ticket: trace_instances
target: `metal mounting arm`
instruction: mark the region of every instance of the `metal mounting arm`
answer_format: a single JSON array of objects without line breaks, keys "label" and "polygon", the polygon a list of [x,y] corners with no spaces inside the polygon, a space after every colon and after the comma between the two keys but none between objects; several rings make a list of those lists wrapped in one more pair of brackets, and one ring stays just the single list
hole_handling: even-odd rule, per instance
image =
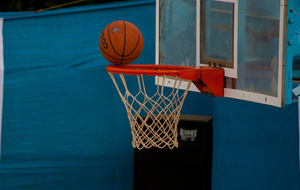
[{"label": "metal mounting arm", "polygon": [[208,67],[203,66],[205,67],[197,67],[194,71],[194,73],[188,72],[188,73],[184,70],[179,74],[180,78],[185,79],[192,80],[195,85],[200,91],[201,93],[215,96],[216,97],[223,97],[224,95],[224,70],[221,68]]}]

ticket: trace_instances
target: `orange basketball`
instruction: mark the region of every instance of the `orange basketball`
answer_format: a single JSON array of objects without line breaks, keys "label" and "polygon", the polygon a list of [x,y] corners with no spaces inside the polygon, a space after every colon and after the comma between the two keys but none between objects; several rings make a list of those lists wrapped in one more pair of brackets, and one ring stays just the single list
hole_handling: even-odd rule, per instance
[{"label": "orange basketball", "polygon": [[126,65],[136,60],[140,55],[142,51],[143,47],[143,39],[142,35],[140,31],[136,26],[129,22],[125,21],[116,21],[107,25],[103,30],[100,36],[99,41],[99,45],[101,52],[105,59],[112,63],[116,65]]}]

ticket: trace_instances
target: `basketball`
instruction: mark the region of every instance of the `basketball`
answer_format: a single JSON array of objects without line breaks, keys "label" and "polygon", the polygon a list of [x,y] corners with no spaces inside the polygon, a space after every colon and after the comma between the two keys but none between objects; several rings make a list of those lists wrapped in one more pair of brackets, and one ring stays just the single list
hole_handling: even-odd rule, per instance
[{"label": "basketball", "polygon": [[125,21],[116,21],[109,24],[105,27],[101,33],[99,40],[99,44],[100,50],[105,59],[112,63],[116,65],[126,65],[136,60],[140,55],[142,51],[143,47],[143,38],[141,33],[139,29],[133,24],[129,22]]}]

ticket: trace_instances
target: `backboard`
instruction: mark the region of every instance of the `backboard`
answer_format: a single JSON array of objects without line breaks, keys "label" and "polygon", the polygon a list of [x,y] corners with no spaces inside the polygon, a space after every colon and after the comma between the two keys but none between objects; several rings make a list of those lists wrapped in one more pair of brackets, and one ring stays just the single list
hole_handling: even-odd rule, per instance
[{"label": "backboard", "polygon": [[[224,97],[233,98],[265,104],[279,107],[283,107],[287,102],[287,96],[285,91],[287,82],[292,82],[289,77],[286,71],[286,24],[287,12],[285,0],[172,0],[156,0],[156,64],[165,65],[192,66],[199,66],[203,65],[223,68],[225,73],[224,84]],[[172,86],[173,81],[170,77],[168,83]],[[195,86],[190,89],[194,91],[199,91]]]}]

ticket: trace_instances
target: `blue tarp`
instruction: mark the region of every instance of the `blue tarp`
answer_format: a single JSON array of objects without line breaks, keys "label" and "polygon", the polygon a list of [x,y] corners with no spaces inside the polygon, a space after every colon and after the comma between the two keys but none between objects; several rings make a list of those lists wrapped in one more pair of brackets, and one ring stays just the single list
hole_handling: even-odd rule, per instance
[{"label": "blue tarp", "polygon": [[213,132],[213,154],[212,187],[213,190],[271,190],[293,190],[300,189],[299,162],[299,143],[298,120],[298,104],[294,103],[284,108],[276,108],[269,106],[226,98],[214,99],[213,114],[214,121]]},{"label": "blue tarp", "polygon": [[[109,63],[103,58],[98,47],[98,41],[101,31],[108,23],[118,20],[126,20],[135,24],[142,32],[144,39],[144,50],[135,63],[144,64],[155,64],[155,0],[145,1],[137,1],[69,8],[30,14],[18,19],[5,20],[3,27],[4,53],[4,90],[0,172],[0,189],[7,190],[23,189],[38,190],[58,189],[67,190],[95,189],[112,190],[133,190],[133,152],[130,129],[125,109],[115,88],[105,69]],[[281,109],[263,105],[224,98],[211,98],[190,91],[185,101],[182,114],[213,115],[213,153],[212,190],[266,190],[299,189],[298,112],[296,103]],[[21,13],[1,13],[0,17],[8,18]],[[154,84],[154,79],[145,82],[148,84]]]},{"label": "blue tarp", "polygon": [[[24,13],[1,13],[0,17],[4,17],[3,31],[4,45],[4,95],[2,133],[1,141],[2,146],[0,166],[0,189],[10,190],[15,189],[39,189],[43,190],[52,189],[81,189],[101,189],[106,190],[113,189],[128,190],[133,189],[133,150],[131,142],[132,138],[126,112],[114,85],[104,68],[109,64],[102,56],[98,46],[98,42],[101,31],[108,23],[118,20],[126,20],[135,24],[142,32],[144,39],[144,48],[142,54],[135,63],[144,64],[155,64],[155,0],[147,1],[122,2],[71,8],[62,9],[31,14],[12,19],[6,19]],[[211,115],[211,101],[206,97],[196,103],[191,100],[199,94],[190,93],[191,99],[186,101],[186,107],[183,112],[189,114],[193,113]],[[154,77],[148,83],[154,87]],[[198,109],[204,106],[205,109]]]},{"label": "blue tarp", "polygon": [[[98,45],[99,36],[103,28],[109,23],[116,20],[126,20],[135,24],[143,33],[145,37],[145,48],[139,60],[145,63],[154,63],[154,41],[147,40],[147,36],[154,39],[155,11],[155,3],[151,1],[118,3],[62,9],[31,14],[22,18],[5,20],[3,26],[5,75],[2,132],[2,158],[0,164],[0,189],[8,190],[13,189],[81,189],[132,189],[133,183],[133,152],[130,129],[125,109],[111,80],[104,67],[109,64],[101,55]],[[3,13],[4,19],[21,13]]]}]

